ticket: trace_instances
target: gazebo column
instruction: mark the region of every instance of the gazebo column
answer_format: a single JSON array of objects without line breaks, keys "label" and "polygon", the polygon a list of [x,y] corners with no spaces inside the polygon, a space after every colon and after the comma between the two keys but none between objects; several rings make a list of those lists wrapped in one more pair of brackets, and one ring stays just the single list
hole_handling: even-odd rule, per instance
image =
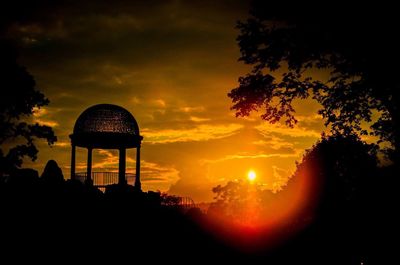
[{"label": "gazebo column", "polygon": [[87,184],[92,183],[92,177],[91,179],[92,173],[92,148],[89,147],[88,149],[87,166],[87,171],[86,182],[89,183]]},{"label": "gazebo column", "polygon": [[136,172],[135,183],[135,187],[136,189],[141,191],[141,187],[140,174],[140,152],[141,148],[140,143],[136,151]]},{"label": "gazebo column", "polygon": [[119,151],[119,174],[118,183],[121,184],[126,184],[126,179],[125,175],[126,171],[126,149],[124,148],[120,148]]},{"label": "gazebo column", "polygon": [[71,160],[70,177],[73,181],[75,178],[75,167],[76,155],[75,157],[76,151],[76,147],[73,143],[71,146],[72,147],[71,154]]}]

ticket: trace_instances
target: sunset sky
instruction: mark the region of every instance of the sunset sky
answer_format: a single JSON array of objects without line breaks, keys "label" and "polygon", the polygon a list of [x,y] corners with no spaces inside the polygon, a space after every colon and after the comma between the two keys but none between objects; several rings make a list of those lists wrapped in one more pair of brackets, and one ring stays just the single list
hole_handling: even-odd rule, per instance
[{"label": "sunset sky", "polygon": [[[231,102],[226,93],[237,86],[237,78],[248,71],[248,67],[238,60],[240,53],[235,39],[239,31],[234,28],[237,20],[246,18],[249,7],[248,1],[136,1],[113,1],[108,3],[92,0],[72,3],[66,1],[59,5],[49,4],[29,7],[22,15],[14,17],[10,15],[7,22],[7,36],[18,41],[21,45],[19,62],[36,78],[37,86],[50,100],[50,104],[36,113],[33,120],[53,127],[59,140],[52,148],[42,141],[38,141],[39,157],[35,163],[26,163],[24,167],[33,167],[41,173],[48,159],[55,159],[63,169],[64,176],[69,178],[70,156],[71,149],[69,135],[79,114],[88,107],[100,103],[109,103],[119,105],[130,111],[137,120],[144,139],[142,146],[142,185],[144,190],[159,190],[182,196],[191,196],[196,202],[212,200],[212,187],[235,179],[246,178],[250,168],[257,173],[257,181],[272,189],[276,190],[284,184],[295,168],[295,161],[300,159],[305,149],[309,148],[316,142],[324,128],[322,119],[315,113],[319,106],[312,101],[303,101],[297,105],[298,124],[293,130],[279,124],[273,125],[263,122],[257,115],[247,118],[235,118],[235,113],[230,110]],[[118,153],[108,150],[94,150],[94,172],[118,168]],[[86,150],[77,148],[77,172],[86,170]],[[134,172],[134,150],[129,150],[128,154],[128,172]]]}]

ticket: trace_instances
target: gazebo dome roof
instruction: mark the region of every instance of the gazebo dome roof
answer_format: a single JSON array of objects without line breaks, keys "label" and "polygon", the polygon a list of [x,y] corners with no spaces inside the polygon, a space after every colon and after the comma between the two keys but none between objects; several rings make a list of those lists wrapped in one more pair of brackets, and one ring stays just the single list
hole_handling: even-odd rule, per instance
[{"label": "gazebo dome roof", "polygon": [[111,104],[99,104],[90,107],[83,111],[76,121],[71,139],[77,146],[99,148],[107,148],[136,147],[142,138],[139,133],[139,128],[135,119],[131,113],[125,109],[119,106]]},{"label": "gazebo dome roof", "polygon": [[119,106],[110,104],[99,104],[88,108],[79,116],[75,124],[74,129],[74,133],[96,133],[100,132],[105,133],[117,133],[132,134],[139,135],[139,130],[138,125],[135,119],[131,113],[125,109]]}]

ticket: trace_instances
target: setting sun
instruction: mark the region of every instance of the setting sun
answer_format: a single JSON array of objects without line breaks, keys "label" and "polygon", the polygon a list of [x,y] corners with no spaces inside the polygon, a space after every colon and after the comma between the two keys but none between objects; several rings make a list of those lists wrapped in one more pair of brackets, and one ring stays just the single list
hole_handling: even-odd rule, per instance
[{"label": "setting sun", "polygon": [[247,178],[248,176],[249,181],[254,181],[256,179],[256,175],[255,171],[251,170],[248,172]]}]

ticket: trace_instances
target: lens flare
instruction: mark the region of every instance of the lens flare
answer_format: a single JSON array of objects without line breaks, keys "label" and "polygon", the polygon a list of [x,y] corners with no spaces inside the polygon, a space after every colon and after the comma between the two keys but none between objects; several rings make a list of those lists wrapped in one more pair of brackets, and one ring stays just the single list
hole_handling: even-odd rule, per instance
[{"label": "lens flare", "polygon": [[313,221],[316,207],[318,204],[322,183],[318,176],[319,169],[318,165],[308,165],[300,168],[295,175],[291,177],[286,185],[282,190],[275,192],[263,190],[261,186],[255,184],[256,174],[252,169],[247,174],[247,181],[232,182],[227,186],[229,201],[225,203],[217,202],[210,206],[207,212],[207,216],[199,220],[199,224],[226,245],[246,253],[263,253],[269,249],[277,247],[285,242],[309,225]]}]

